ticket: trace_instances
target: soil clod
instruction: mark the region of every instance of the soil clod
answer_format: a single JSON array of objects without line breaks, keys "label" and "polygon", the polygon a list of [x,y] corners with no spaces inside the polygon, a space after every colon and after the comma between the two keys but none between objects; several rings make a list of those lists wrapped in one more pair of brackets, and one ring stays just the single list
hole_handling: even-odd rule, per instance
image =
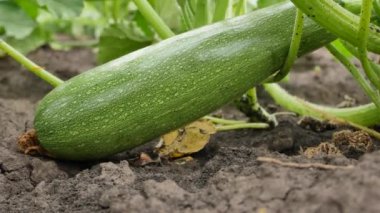
[{"label": "soil clod", "polygon": [[337,128],[337,125],[332,123],[328,121],[320,121],[310,117],[303,117],[298,123],[299,126],[305,129],[311,130],[317,132],[325,132],[323,131],[333,130]]}]

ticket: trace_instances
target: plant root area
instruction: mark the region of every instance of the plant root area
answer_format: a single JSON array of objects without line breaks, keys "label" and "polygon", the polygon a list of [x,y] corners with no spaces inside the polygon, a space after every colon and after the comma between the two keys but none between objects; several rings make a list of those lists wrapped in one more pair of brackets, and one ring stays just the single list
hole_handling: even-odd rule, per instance
[{"label": "plant root area", "polygon": [[[136,157],[143,151],[148,152],[154,146],[154,142],[99,162],[82,163],[53,160],[47,157],[36,157],[25,155],[17,149],[17,139],[24,131],[33,127],[33,114],[39,100],[52,88],[26,71],[10,58],[1,58],[0,66],[0,212],[258,212],[262,213],[267,212],[380,212],[380,154],[378,141],[373,140],[373,147],[367,152],[347,156],[325,144],[321,148],[328,151],[324,153],[304,152],[309,147],[315,147],[324,142],[331,141],[335,133],[349,128],[347,127],[319,128],[311,128],[307,125],[298,125],[301,118],[291,115],[278,115],[279,126],[270,130],[255,130],[249,129],[217,133],[205,149],[192,156],[192,160],[184,163],[179,161],[164,161],[143,166],[135,166]],[[325,50],[320,50],[300,59],[295,66],[289,82],[283,85],[292,93],[314,102],[338,106],[366,103],[368,101],[348,73],[329,56]],[[47,48],[42,48],[29,55],[31,59],[62,78],[67,79],[95,65],[94,55],[89,50],[77,49],[66,52],[53,51]],[[262,90],[260,94],[262,104],[271,110],[279,112],[284,111],[275,105]],[[243,118],[242,114],[229,105],[220,110],[228,118]]]}]

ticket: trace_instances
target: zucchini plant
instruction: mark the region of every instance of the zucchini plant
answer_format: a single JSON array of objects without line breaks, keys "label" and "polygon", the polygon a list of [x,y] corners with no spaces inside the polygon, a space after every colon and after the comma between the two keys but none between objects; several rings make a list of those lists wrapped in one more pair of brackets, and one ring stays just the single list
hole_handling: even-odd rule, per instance
[{"label": "zucchini plant", "polygon": [[[134,0],[135,5],[144,17],[164,40],[94,68],[67,81],[63,82],[24,57],[5,42],[0,41],[0,47],[33,72],[56,87],[40,103],[37,110],[34,123],[39,144],[48,155],[56,158],[72,160],[90,160],[103,158],[139,145],[206,115],[237,98],[255,86],[263,84],[267,90],[279,104],[300,114],[347,123],[366,130],[374,136],[380,137],[378,133],[365,127],[380,123],[379,110],[377,104],[379,91],[374,82],[369,91],[374,104],[346,109],[337,109],[320,106],[309,103],[290,95],[276,84],[264,84],[266,82],[279,80],[286,76],[296,56],[304,54],[328,44],[340,36],[321,23],[321,26],[309,18],[303,18],[304,7],[297,8],[291,3],[278,4],[217,23],[221,19],[228,18],[235,8],[235,14],[244,14],[246,10],[246,1],[238,1],[234,9],[230,1],[216,1],[214,18],[209,1],[185,1],[181,3],[181,19],[189,31],[176,36],[146,0]],[[361,21],[357,26],[364,37],[359,43],[350,42],[359,47],[359,53],[372,70],[365,73],[372,79],[378,75],[377,65],[365,59],[367,43],[370,50],[376,50],[371,42],[378,38],[368,36],[369,12],[363,3]],[[351,71],[356,79],[363,79],[355,71]],[[333,46],[329,46],[330,51],[341,51]],[[357,9],[360,5],[350,4],[351,8]],[[308,15],[319,23],[318,18]],[[322,12],[327,8],[316,8]]]}]

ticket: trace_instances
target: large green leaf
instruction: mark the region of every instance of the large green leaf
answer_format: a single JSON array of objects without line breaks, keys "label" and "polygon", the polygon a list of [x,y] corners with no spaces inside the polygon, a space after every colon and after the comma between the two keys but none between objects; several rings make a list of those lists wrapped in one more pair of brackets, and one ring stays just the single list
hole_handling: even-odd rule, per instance
[{"label": "large green leaf", "polygon": [[12,1],[0,1],[0,28],[1,26],[4,30],[6,36],[10,36],[19,39],[25,38],[27,36],[31,34],[36,25],[32,18],[25,13],[19,6]]},{"label": "large green leaf", "polygon": [[184,29],[181,22],[181,8],[177,2],[177,0],[151,0],[149,1],[154,8],[167,25],[176,33],[181,33]]},{"label": "large green leaf", "polygon": [[53,14],[58,17],[65,19],[67,19],[79,16],[82,10],[84,5],[83,0],[38,0],[38,2],[40,6],[44,6]]},{"label": "large green leaf", "polygon": [[13,38],[5,38],[6,42],[22,53],[26,54],[38,48],[46,43],[49,39],[49,34],[37,27],[29,36],[20,40]]},{"label": "large green leaf", "polygon": [[142,38],[134,34],[131,28],[125,25],[112,25],[104,30],[100,38],[99,47],[98,57],[97,58],[99,63],[104,63],[111,60],[136,50],[142,48],[151,44],[152,42],[147,39]]},{"label": "large green leaf", "polygon": [[136,11],[132,20],[132,23],[135,23],[136,25],[141,31],[144,35],[146,37],[152,40],[153,40],[154,35],[154,31],[151,29],[150,25],[142,15],[139,11]]},{"label": "large green leaf", "polygon": [[37,18],[39,9],[39,3],[38,5],[37,0],[14,0],[17,5],[22,8],[22,10],[32,18],[35,20]]}]

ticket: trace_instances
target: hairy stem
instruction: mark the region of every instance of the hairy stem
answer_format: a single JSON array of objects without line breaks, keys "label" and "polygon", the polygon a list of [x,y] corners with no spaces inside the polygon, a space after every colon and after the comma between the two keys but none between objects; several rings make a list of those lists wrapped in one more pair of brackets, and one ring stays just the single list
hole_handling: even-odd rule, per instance
[{"label": "hairy stem", "polygon": [[361,106],[349,108],[338,108],[323,106],[315,104],[308,102],[290,94],[282,88],[277,84],[265,84],[264,87],[266,91],[270,94],[277,104],[288,110],[304,116],[310,116],[319,119],[329,119],[328,116],[333,117],[353,123],[364,126],[372,126],[380,123],[380,119],[379,112],[374,104],[369,104]]},{"label": "hairy stem", "polygon": [[361,12],[360,24],[359,25],[358,40],[359,44],[358,46],[359,58],[362,64],[364,70],[371,83],[379,90],[380,90],[380,79],[376,73],[375,73],[370,64],[369,61],[367,54],[367,47],[369,31],[370,20],[371,16],[372,4],[372,0],[363,0]]},{"label": "hairy stem", "polygon": [[212,121],[213,123],[227,125],[238,124],[247,123],[249,123],[243,120],[230,120],[218,118],[211,116],[205,116],[202,118]]},{"label": "hairy stem", "polygon": [[325,47],[330,51],[330,53],[333,55],[341,62],[352,75],[354,77],[365,92],[371,99],[375,104],[380,111],[380,97],[378,94],[371,86],[362,75],[358,69],[333,45],[331,44],[330,44]]},{"label": "hairy stem", "polygon": [[270,125],[266,123],[241,123],[239,124],[235,124],[219,126],[216,127],[217,131],[226,131],[239,129],[248,128],[261,129],[265,129],[270,127]]},{"label": "hairy stem", "polygon": [[[359,33],[358,27],[360,22],[360,17],[343,8],[339,4],[332,0],[291,0],[295,5],[311,18],[321,25],[334,34],[338,37],[343,39],[349,42],[355,46],[359,46],[359,41],[357,37]],[[380,27],[373,24],[370,24],[368,39],[368,49],[376,53],[380,53]]]},{"label": "hairy stem", "polygon": [[[341,41],[342,45],[343,43],[344,48],[345,48],[353,55],[357,58],[359,58],[359,52],[356,47],[349,43],[345,41]],[[376,63],[370,60],[369,61],[369,62],[371,66],[375,73],[376,74],[377,74],[380,79],[380,68],[379,64]]]},{"label": "hairy stem", "polygon": [[167,38],[171,37],[175,35],[171,30],[164,22],[161,17],[160,17],[149,3],[147,0],[133,0],[136,5],[141,13],[152,26],[161,38]]},{"label": "hairy stem", "polygon": [[290,71],[290,70],[298,56],[298,52],[302,36],[303,27],[304,21],[304,16],[302,11],[298,9],[297,10],[296,17],[293,32],[292,38],[287,58],[286,59],[285,63],[281,70],[275,75],[273,81],[276,82],[281,80],[286,76],[287,76]]},{"label": "hairy stem", "polygon": [[21,53],[5,42],[4,40],[0,39],[0,49],[2,50],[22,65],[29,71],[33,73],[54,87],[61,85],[64,81],[55,76],[36,64],[27,58]]}]

